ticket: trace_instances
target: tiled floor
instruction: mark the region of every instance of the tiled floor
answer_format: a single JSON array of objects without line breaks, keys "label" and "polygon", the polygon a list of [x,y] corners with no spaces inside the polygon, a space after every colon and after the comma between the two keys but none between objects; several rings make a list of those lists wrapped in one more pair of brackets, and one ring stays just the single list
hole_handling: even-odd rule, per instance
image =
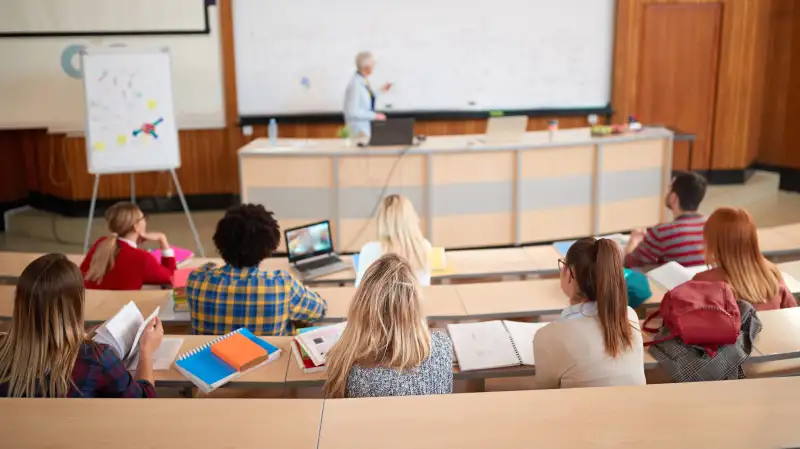
[{"label": "tiled floor", "polygon": [[[701,210],[706,214],[721,206],[744,207],[752,213],[757,223],[761,227],[800,222],[800,194],[778,191],[778,175],[770,172],[757,172],[745,185],[710,186]],[[26,210],[10,215],[7,222],[7,232],[0,235],[0,250],[43,252],[81,253],[86,223],[86,218],[69,218],[34,210]],[[153,214],[149,219],[149,228],[167,233],[173,244],[193,249],[195,245],[184,213]],[[222,216],[222,211],[205,211],[193,213],[194,219],[207,255],[216,253],[211,240],[217,220]],[[103,218],[96,218],[93,223],[92,242],[104,233],[105,227]]]}]

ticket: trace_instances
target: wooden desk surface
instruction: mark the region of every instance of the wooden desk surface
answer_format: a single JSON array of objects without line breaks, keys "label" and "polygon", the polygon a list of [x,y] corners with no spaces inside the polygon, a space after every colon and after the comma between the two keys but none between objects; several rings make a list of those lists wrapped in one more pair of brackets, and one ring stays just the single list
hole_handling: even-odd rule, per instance
[{"label": "wooden desk surface", "polygon": [[[296,366],[296,361],[290,360],[293,356],[290,352],[290,345],[292,337],[261,337],[266,341],[280,348],[281,352],[280,358],[233,380],[228,385],[234,385],[238,387],[245,387],[251,385],[259,387],[278,386],[285,384],[287,368],[290,362]],[[191,381],[178,371],[173,363],[168,371],[155,371],[156,383],[160,386],[167,384],[176,384],[188,386],[192,385]],[[218,337],[214,336],[176,335],[167,335],[164,337],[175,338],[184,338],[183,343],[178,355],[188,352]]]},{"label": "wooden desk surface", "polygon": [[417,449],[451,447],[463,449],[492,447],[515,448],[545,447],[555,449],[602,447],[607,448],[654,448],[697,447],[739,449],[800,446],[800,436],[796,422],[797,398],[800,393],[800,379],[774,379],[561,390],[508,392],[417,397],[403,397],[349,400],[326,400],[319,443],[319,449],[378,447],[386,449],[413,447]]},{"label": "wooden desk surface", "polygon": [[0,431],[7,447],[36,449],[41,448],[86,449],[101,448],[132,449],[182,447],[197,449],[235,448],[240,449],[272,447],[281,448],[316,449],[323,406],[322,399],[219,399],[197,400],[165,399],[136,400],[122,399],[50,399],[46,400],[24,399],[4,399],[0,404]]},{"label": "wooden desk surface", "polygon": [[[34,253],[18,252],[4,251],[0,253],[0,278],[14,279],[18,278],[25,268],[36,259],[45,253]],[[83,255],[67,254],[68,259],[79,265],[83,259]]]},{"label": "wooden desk surface", "polygon": [[[466,314],[465,310],[454,286],[446,285],[422,286],[422,291],[424,302],[424,309],[429,319],[455,319]],[[313,289],[328,303],[328,311],[326,315],[326,321],[340,321],[345,320],[356,289],[355,287],[325,287]]]},{"label": "wooden desk surface", "polygon": [[[87,324],[94,324],[103,322],[118,312],[123,305],[130,301],[134,301],[144,316],[148,316],[157,306],[164,306],[170,297],[170,292],[163,290],[118,291],[102,290],[86,290],[84,319]],[[9,320],[13,317],[15,286],[10,285],[0,285],[0,320]]]},{"label": "wooden desk surface", "polygon": [[774,359],[785,358],[792,355],[797,356],[800,351],[800,307],[784,309],[756,312],[764,328],[753,343],[758,355]]},{"label": "wooden desk surface", "polygon": [[758,236],[760,249],[765,253],[776,255],[793,252],[800,248],[800,223],[794,224],[758,229]]}]

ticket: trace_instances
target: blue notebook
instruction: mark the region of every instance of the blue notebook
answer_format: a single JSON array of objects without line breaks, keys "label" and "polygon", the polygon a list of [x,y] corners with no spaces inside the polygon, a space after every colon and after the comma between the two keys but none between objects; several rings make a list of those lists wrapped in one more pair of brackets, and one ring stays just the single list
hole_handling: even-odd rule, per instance
[{"label": "blue notebook", "polygon": [[252,368],[255,369],[279,358],[281,353],[280,349],[256,336],[246,328],[242,328],[213,340],[193,350],[179,356],[175,363],[178,370],[188,378],[202,391],[207,393],[223,385],[247,371],[239,372],[211,352],[212,345],[236,333],[240,333],[266,350],[269,356],[265,362]]}]

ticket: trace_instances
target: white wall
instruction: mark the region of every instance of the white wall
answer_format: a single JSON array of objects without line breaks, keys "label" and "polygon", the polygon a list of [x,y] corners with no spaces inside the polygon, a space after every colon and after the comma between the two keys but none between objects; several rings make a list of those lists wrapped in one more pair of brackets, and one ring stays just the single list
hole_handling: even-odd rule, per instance
[{"label": "white wall", "polygon": [[[181,129],[224,127],[224,105],[218,12],[216,7],[209,8],[211,33],[200,35],[170,35],[93,38],[0,38],[0,60],[5,61],[0,67],[0,128],[48,127],[66,131],[79,131],[84,129],[85,115],[82,81],[65,73],[64,64],[69,70],[79,67],[79,55],[75,54],[62,64],[65,50],[82,46],[97,48],[124,45],[133,48],[152,49],[169,48],[171,56],[174,99],[177,122]],[[37,0],[34,4],[46,1],[53,3],[57,0]],[[170,3],[176,0],[161,0]],[[20,0],[0,0],[2,2]]]},{"label": "white wall", "polygon": [[205,9],[203,0],[0,0],[0,33],[31,33],[143,31],[196,31],[205,29]]}]

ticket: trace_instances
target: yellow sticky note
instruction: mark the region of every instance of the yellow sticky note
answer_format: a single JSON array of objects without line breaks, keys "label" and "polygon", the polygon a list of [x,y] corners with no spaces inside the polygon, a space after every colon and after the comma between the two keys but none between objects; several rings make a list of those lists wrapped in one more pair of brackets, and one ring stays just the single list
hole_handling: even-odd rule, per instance
[{"label": "yellow sticky note", "polygon": [[433,271],[441,271],[446,270],[447,266],[444,248],[440,247],[432,247],[431,251],[429,256],[431,269]]},{"label": "yellow sticky note", "polygon": [[127,136],[125,135],[118,135],[117,138],[117,143],[121,145],[123,145],[127,143]]},{"label": "yellow sticky note", "polygon": [[101,142],[95,142],[93,145],[93,149],[96,151],[101,151],[105,150],[106,147],[104,142],[100,141]]},{"label": "yellow sticky note", "polygon": [[155,100],[151,99],[147,101],[147,105],[148,109],[153,110],[157,107],[157,103]]}]

